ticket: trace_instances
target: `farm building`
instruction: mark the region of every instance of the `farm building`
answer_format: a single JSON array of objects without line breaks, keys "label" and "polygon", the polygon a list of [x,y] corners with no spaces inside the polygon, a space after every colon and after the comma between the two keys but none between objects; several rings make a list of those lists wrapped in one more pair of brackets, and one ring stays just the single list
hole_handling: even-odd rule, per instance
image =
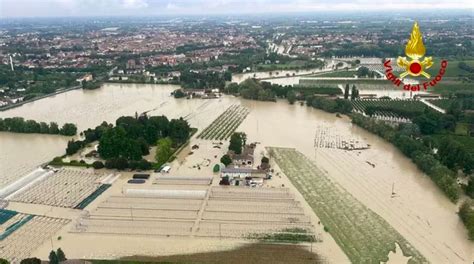
[{"label": "farm building", "polygon": [[251,168],[223,168],[221,172],[221,178],[226,176],[230,179],[244,179],[249,177],[252,178],[266,178],[267,176],[266,172],[264,171]]},{"label": "farm building", "polygon": [[232,151],[228,151],[230,152],[228,153],[232,160],[232,163],[237,166],[245,166],[252,167],[254,162],[254,151],[256,146],[253,142],[252,144],[244,146],[241,154],[236,154]]}]

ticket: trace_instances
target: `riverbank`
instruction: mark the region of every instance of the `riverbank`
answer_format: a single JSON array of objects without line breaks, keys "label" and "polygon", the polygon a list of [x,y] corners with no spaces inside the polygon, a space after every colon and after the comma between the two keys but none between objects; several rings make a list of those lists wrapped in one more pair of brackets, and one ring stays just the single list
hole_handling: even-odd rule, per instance
[{"label": "riverbank", "polygon": [[63,93],[78,89],[82,88],[81,84],[77,86],[69,87],[70,88],[59,89],[57,90],[53,93],[43,95],[35,97],[31,99],[12,104],[6,106],[0,107],[0,112],[15,108],[31,102],[32,102],[45,98],[50,97]]}]

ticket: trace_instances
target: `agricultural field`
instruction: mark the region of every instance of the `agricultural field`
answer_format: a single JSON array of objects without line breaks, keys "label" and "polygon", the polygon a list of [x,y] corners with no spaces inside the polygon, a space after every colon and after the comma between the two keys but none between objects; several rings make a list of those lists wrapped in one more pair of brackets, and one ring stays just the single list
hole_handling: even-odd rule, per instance
[{"label": "agricultural field", "polygon": [[216,119],[207,127],[199,134],[197,138],[209,140],[224,140],[230,137],[232,134],[243,121],[248,114],[249,110],[243,106],[237,105],[233,105],[228,108]]},{"label": "agricultural field", "polygon": [[344,86],[348,83],[351,87],[354,85],[360,90],[399,90],[400,88],[395,86],[391,83],[386,80],[380,79],[356,79],[350,78],[346,79],[342,78],[338,79],[329,79],[307,78],[301,78],[299,81],[299,85],[304,86],[330,86],[328,87],[340,85]]},{"label": "agricultural field", "polygon": [[378,116],[398,118],[409,118],[417,113],[422,112],[427,106],[420,101],[416,100],[375,100],[372,99],[368,100],[355,100],[351,101],[354,110],[367,114],[367,107],[376,107],[381,110],[376,110],[373,114]]},{"label": "agricultural field", "polygon": [[341,70],[339,71],[335,71],[319,73],[314,74],[309,76],[310,77],[346,77],[353,78],[356,74],[357,72],[353,70]]},{"label": "agricultural field", "polygon": [[385,220],[361,203],[341,186],[329,179],[327,175],[318,168],[314,163],[301,153],[294,149],[286,148],[271,148],[267,150],[283,172],[300,192],[319,218],[324,226],[348,257],[352,263],[379,263],[387,261],[389,252],[395,250],[397,243],[405,256],[411,256],[409,263],[424,263],[428,261],[392,227]]}]

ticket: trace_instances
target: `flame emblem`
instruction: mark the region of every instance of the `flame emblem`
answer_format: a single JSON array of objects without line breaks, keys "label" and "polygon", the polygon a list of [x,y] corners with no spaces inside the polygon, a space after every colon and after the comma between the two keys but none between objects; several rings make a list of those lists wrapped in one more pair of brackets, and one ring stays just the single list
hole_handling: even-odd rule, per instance
[{"label": "flame emblem", "polygon": [[432,57],[427,57],[422,61],[419,60],[425,55],[426,51],[425,47],[423,43],[422,35],[417,22],[415,22],[411,33],[410,38],[405,48],[405,53],[412,61],[408,61],[406,57],[398,57],[397,64],[401,67],[405,69],[405,72],[400,75],[401,79],[408,75],[417,76],[422,75],[427,78],[430,78],[430,75],[423,70],[431,67],[433,63],[432,61]]}]

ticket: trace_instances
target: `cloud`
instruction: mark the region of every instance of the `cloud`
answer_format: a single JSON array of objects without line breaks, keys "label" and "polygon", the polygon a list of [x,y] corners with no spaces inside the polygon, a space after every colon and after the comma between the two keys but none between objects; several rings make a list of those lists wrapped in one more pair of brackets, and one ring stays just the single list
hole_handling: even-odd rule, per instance
[{"label": "cloud", "polygon": [[135,9],[139,9],[148,7],[148,4],[146,0],[122,0],[122,7],[128,9],[126,8]]},{"label": "cloud", "polygon": [[87,16],[118,15],[135,16],[165,14],[233,14],[256,13],[298,12],[339,11],[372,11],[383,10],[391,11],[395,10],[420,11],[427,9],[435,9],[439,10],[452,9],[474,10],[474,1],[469,0],[345,0],[0,0],[0,17],[34,17],[57,16]]}]

